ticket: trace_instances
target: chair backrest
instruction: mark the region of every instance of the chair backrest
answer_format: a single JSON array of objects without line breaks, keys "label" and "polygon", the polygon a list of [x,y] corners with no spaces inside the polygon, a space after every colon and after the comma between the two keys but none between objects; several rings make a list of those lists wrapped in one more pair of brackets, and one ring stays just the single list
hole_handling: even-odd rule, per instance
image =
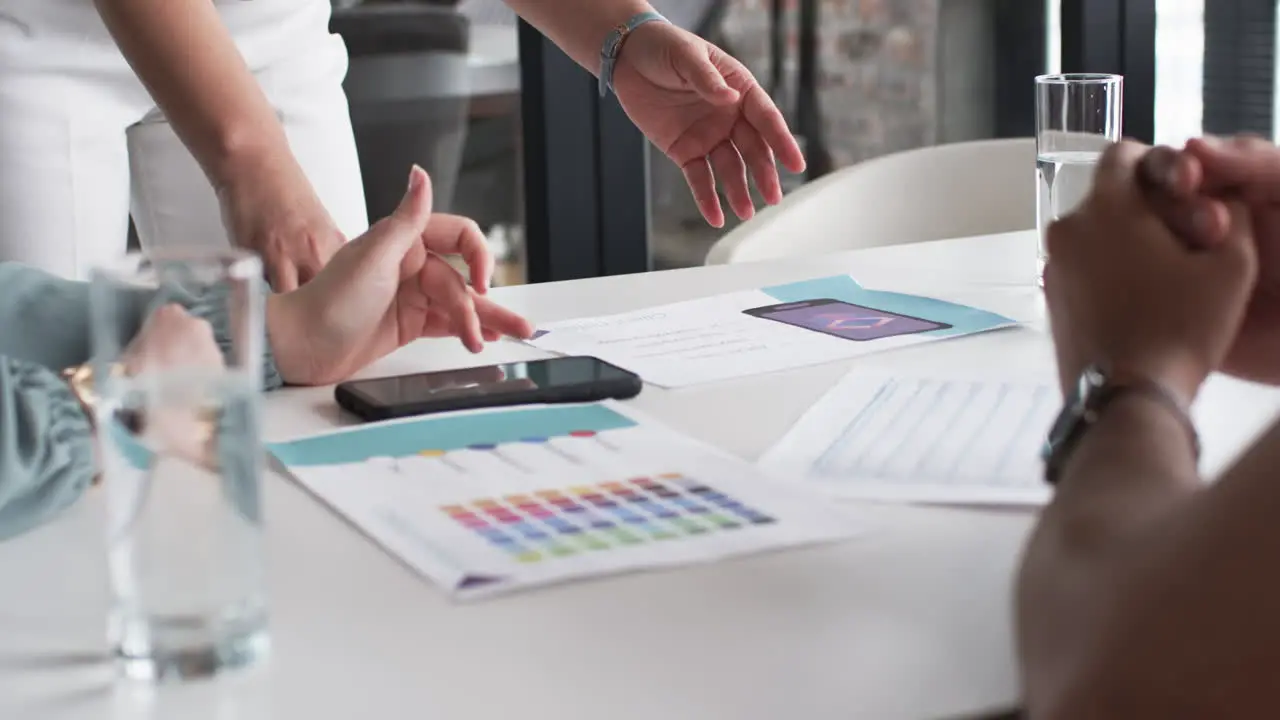
[{"label": "chair backrest", "polygon": [[518,18],[514,12],[500,0],[461,0],[457,8],[458,12],[465,16],[475,25],[514,25]]},{"label": "chair backrest", "polygon": [[708,254],[707,264],[746,262],[974,235],[991,234],[1034,228],[1036,219],[1035,144],[1032,138],[959,143],[919,149],[877,158],[833,173],[788,195],[781,204],[765,211],[721,239]]}]

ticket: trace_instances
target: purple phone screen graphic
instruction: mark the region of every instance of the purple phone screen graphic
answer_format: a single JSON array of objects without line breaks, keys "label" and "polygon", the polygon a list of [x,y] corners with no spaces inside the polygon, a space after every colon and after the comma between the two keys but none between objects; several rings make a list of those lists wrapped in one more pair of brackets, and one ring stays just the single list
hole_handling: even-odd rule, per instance
[{"label": "purple phone screen graphic", "polygon": [[760,317],[856,341],[866,341],[888,337],[922,333],[949,327],[945,324],[837,301],[817,301],[810,303],[797,303],[758,309],[750,314]]}]

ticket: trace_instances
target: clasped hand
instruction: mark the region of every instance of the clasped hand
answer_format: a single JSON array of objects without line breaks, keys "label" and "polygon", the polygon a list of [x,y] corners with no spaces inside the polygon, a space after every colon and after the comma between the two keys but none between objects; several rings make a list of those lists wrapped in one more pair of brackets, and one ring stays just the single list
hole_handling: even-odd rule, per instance
[{"label": "clasped hand", "polygon": [[1257,138],[1207,139],[1190,141],[1184,150],[1150,149],[1129,141],[1115,146],[1102,158],[1091,195],[1076,212],[1054,224],[1048,231],[1049,264],[1046,273],[1046,293],[1064,388],[1074,381],[1086,363],[1101,362],[1117,373],[1133,374],[1161,381],[1190,402],[1209,373],[1220,370],[1254,381],[1280,383],[1280,150]]}]

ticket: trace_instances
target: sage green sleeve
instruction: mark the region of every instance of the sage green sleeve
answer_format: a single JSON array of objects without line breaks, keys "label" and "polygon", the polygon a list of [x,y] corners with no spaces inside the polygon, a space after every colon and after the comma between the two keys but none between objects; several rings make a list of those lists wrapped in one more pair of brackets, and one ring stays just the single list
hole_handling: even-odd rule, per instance
[{"label": "sage green sleeve", "polygon": [[[96,470],[89,422],[70,390],[56,371],[90,360],[89,284],[65,280],[21,264],[0,263],[0,540],[17,534],[48,520],[75,501],[90,484]],[[199,296],[167,287],[158,292],[144,291],[122,298],[129,310],[121,314],[129,335],[137,331],[150,308],[160,303],[178,302],[213,326],[216,339],[225,352],[230,347],[230,329],[223,299],[211,294]],[[269,351],[264,360],[264,387],[270,390],[282,384]]]},{"label": "sage green sleeve", "polygon": [[0,540],[19,534],[49,519],[75,501],[90,484],[95,473],[94,452],[89,421],[67,385],[55,372],[35,363],[0,356]]},{"label": "sage green sleeve", "polygon": [[11,537],[45,521],[75,501],[89,485],[94,474],[94,454],[89,423],[74,396],[55,370],[88,361],[90,346],[88,284],[62,280],[32,268],[12,263],[0,263],[0,539]]},{"label": "sage green sleeve", "polygon": [[[26,361],[57,370],[85,363],[89,359],[91,346],[88,283],[62,279],[32,267],[16,263],[0,263],[0,356]],[[122,314],[133,319],[135,325],[140,322],[155,293],[140,291],[127,299],[133,310]]]}]

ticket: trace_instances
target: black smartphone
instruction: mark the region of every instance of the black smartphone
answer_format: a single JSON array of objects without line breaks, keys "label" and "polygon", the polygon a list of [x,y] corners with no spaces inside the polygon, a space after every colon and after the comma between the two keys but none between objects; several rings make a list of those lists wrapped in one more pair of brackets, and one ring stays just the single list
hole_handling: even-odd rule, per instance
[{"label": "black smartphone", "polygon": [[807,301],[787,303],[745,310],[746,314],[854,341],[866,341],[896,336],[922,333],[953,327],[948,324],[854,304],[832,299],[817,299]]},{"label": "black smartphone", "polygon": [[630,399],[641,391],[643,382],[635,374],[593,357],[580,356],[521,362],[385,378],[344,382],[336,387],[335,398],[340,406],[367,421],[374,421],[459,410],[528,404],[588,402],[610,399]]}]

